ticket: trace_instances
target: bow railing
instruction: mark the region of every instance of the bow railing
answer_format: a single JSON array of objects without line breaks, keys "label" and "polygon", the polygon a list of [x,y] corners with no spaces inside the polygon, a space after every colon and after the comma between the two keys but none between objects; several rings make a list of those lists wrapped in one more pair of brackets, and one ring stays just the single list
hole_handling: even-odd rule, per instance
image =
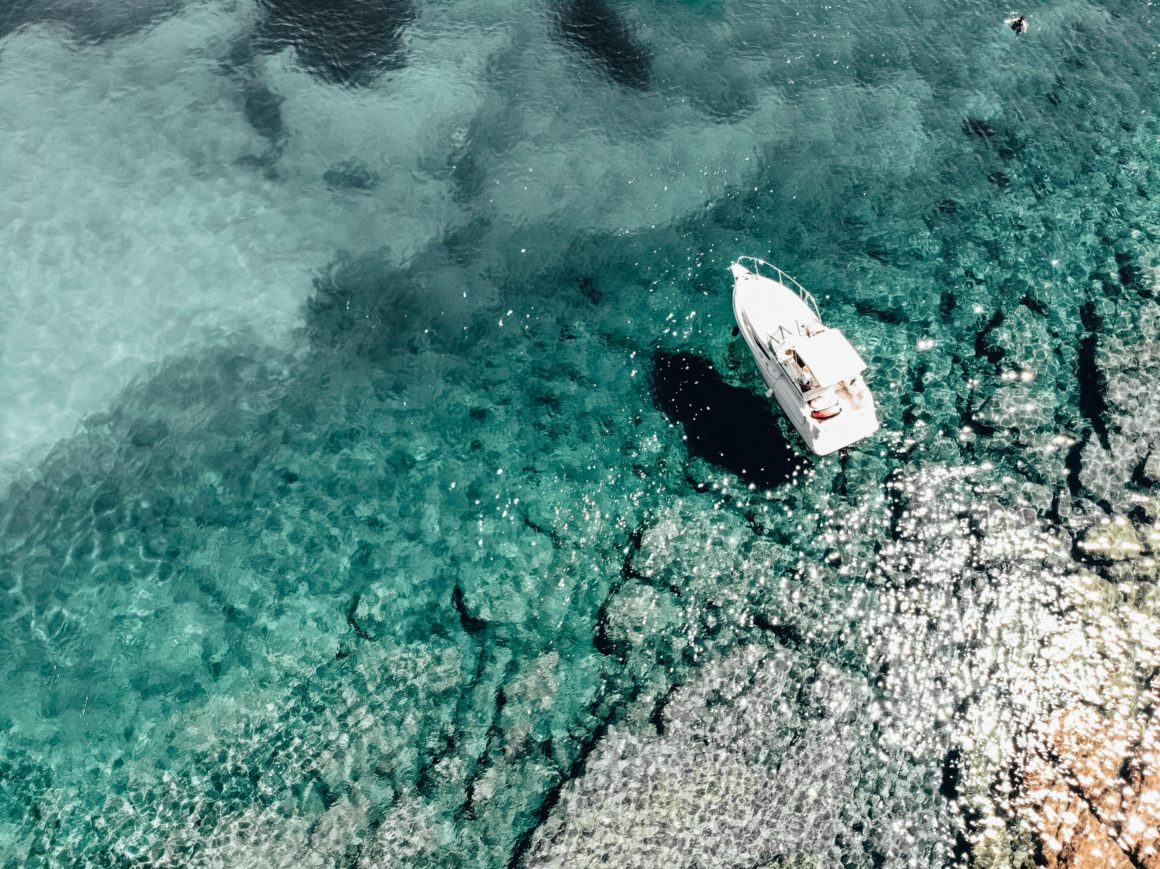
[{"label": "bow railing", "polygon": [[[817,318],[821,320],[816,301],[812,294],[808,291],[795,279],[776,266],[760,258],[746,255],[738,257],[736,262],[753,273],[763,277],[772,277],[783,285],[792,289],[808,304]],[[762,268],[773,274],[762,274]]]}]

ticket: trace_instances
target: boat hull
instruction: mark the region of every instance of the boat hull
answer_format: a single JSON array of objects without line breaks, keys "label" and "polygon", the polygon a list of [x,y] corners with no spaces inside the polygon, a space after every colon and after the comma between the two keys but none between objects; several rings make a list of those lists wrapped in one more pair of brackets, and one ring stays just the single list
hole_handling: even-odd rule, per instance
[{"label": "boat hull", "polygon": [[[873,397],[860,375],[864,365],[853,349],[848,350],[858,362],[850,368],[858,370],[848,377],[824,384],[815,380],[800,353],[820,347],[850,347],[843,337],[839,339],[823,324],[811,302],[782,281],[759,274],[738,262],[730,266],[735,279],[733,298],[735,318],[767,387],[767,397],[773,397],[809,448],[818,455],[826,455],[848,447],[874,434],[879,428]],[[823,358],[814,366],[822,368],[827,360]]]}]

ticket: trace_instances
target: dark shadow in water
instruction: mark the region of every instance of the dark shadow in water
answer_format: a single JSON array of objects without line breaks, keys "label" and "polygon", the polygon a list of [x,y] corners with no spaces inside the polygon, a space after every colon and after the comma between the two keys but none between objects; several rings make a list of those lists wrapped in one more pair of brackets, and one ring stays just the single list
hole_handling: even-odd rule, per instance
[{"label": "dark shadow in water", "polygon": [[360,160],[350,159],[333,164],[323,175],[323,180],[328,188],[337,191],[346,191],[367,192],[378,188],[381,182],[380,175]]},{"label": "dark shadow in water", "polygon": [[651,81],[651,55],[647,48],[638,41],[625,21],[603,0],[564,0],[555,11],[557,35],[567,44],[578,50],[599,67],[615,82],[625,87],[643,91],[649,88]]},{"label": "dark shadow in water", "polygon": [[151,26],[180,10],[182,0],[57,0],[0,0],[0,39],[26,25],[41,23],[54,23],[66,26],[75,42],[98,44],[122,37]]},{"label": "dark shadow in water", "polygon": [[705,358],[685,352],[672,353],[658,351],[653,354],[652,384],[656,405],[670,418],[684,427],[689,454],[712,462],[762,489],[772,488],[789,480],[794,473],[807,465],[806,460],[791,449],[776,422],[776,403],[750,391],[726,384]]},{"label": "dark shadow in water", "polygon": [[316,76],[331,83],[349,86],[365,86],[371,84],[383,71],[401,68],[405,63],[401,33],[416,15],[411,0],[259,0],[263,15],[257,29],[254,46],[259,51],[274,52],[293,46],[299,63]]},{"label": "dark shadow in water", "polygon": [[416,292],[406,273],[375,257],[341,257],[315,278],[315,292],[306,305],[306,332],[315,348],[341,350],[372,362],[384,362],[400,352],[400,343],[414,336],[416,317],[422,307],[416,303]]},{"label": "dark shadow in water", "polygon": [[274,148],[281,148],[287,136],[287,133],[281,109],[284,99],[262,82],[248,76],[243,83],[242,94],[244,116],[252,128],[261,136],[269,141]]},{"label": "dark shadow in water", "polygon": [[288,136],[281,111],[282,97],[273,91],[255,76],[248,58],[237,66],[243,73],[241,92],[243,113],[251,128],[269,143],[262,153],[245,155],[237,160],[237,164],[261,170],[272,180],[277,178],[276,162],[280,158]]},{"label": "dark shadow in water", "polygon": [[987,120],[979,118],[968,117],[963,120],[962,127],[964,134],[970,137],[982,139],[990,139],[996,132],[994,128]]},{"label": "dark shadow in water", "polygon": [[1081,322],[1086,332],[1080,342],[1078,358],[1079,411],[1087,419],[1104,450],[1111,450],[1108,425],[1109,411],[1106,399],[1107,391],[1107,381],[1098,361],[1098,342],[1103,323],[1091,301],[1081,304],[1079,313]]},{"label": "dark shadow in water", "polygon": [[0,38],[6,36],[30,21],[33,17],[31,12],[33,5],[31,0],[8,0],[8,3],[0,3]]},{"label": "dark shadow in water", "polygon": [[458,306],[463,272],[448,263],[447,257],[434,248],[429,255],[415,258],[418,265],[402,268],[376,255],[356,257],[341,255],[314,279],[315,294],[306,303],[303,334],[317,350],[348,355],[376,366],[392,365],[427,349],[456,353],[471,347],[493,321],[477,316],[467,301]]}]

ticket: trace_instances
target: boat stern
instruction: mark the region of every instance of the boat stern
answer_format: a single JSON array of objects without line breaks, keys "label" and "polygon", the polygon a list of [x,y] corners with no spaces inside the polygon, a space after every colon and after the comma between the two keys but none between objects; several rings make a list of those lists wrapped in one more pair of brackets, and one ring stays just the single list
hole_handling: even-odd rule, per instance
[{"label": "boat stern", "polygon": [[815,453],[820,456],[828,455],[851,446],[870,437],[879,430],[880,424],[872,407],[856,415],[848,415],[844,425],[828,427],[824,425],[813,426],[813,437],[806,437],[807,441]]},{"label": "boat stern", "polygon": [[845,449],[875,434],[880,428],[874,398],[865,384],[859,381],[848,381],[838,386],[812,391],[802,398],[797,414],[791,416],[797,429],[813,452],[821,456]]}]

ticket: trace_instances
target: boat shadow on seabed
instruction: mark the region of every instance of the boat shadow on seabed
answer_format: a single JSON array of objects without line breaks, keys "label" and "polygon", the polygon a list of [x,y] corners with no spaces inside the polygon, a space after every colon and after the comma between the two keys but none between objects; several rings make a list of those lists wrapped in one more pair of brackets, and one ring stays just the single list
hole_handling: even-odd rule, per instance
[{"label": "boat shadow on seabed", "polygon": [[760,489],[769,489],[781,485],[811,463],[792,449],[779,428],[769,403],[753,392],[727,384],[708,360],[687,352],[672,353],[659,350],[652,355],[652,388],[656,404],[672,421],[683,426],[690,457],[701,458],[721,467]]}]

